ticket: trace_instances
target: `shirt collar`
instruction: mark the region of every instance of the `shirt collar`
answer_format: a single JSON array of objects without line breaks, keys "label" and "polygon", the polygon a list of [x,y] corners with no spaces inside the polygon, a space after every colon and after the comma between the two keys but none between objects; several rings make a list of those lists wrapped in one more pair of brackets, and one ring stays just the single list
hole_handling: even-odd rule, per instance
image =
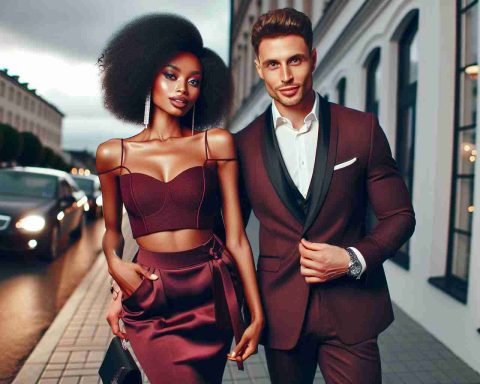
[{"label": "shirt collar", "polygon": [[[306,127],[310,127],[313,121],[318,121],[318,112],[319,98],[317,93],[315,91],[315,99],[314,104],[311,111],[306,115],[304,119],[304,123]],[[274,100],[272,100],[272,114],[275,130],[282,124],[287,124],[293,127],[291,121],[287,118],[282,116],[278,110],[275,104]]]}]

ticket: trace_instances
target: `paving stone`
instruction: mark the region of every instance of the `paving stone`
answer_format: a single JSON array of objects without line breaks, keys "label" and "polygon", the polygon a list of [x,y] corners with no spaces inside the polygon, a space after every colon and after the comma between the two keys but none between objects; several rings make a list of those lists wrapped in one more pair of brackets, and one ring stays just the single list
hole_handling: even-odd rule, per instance
[{"label": "paving stone", "polygon": [[82,363],[86,361],[87,356],[87,352],[85,351],[75,351],[74,353],[73,351],[69,359],[70,364],[71,363],[78,363],[76,362]]},{"label": "paving stone", "polygon": [[80,380],[80,384],[97,384],[99,381],[98,376],[83,376]]},{"label": "paving stone", "polygon": [[77,384],[79,382],[80,378],[81,377],[64,377],[60,380],[60,384]]},{"label": "paving stone", "polygon": [[50,359],[50,363],[65,363],[68,361],[70,354],[70,352],[54,352]]},{"label": "paving stone", "polygon": [[408,384],[422,384],[422,381],[413,373],[409,372],[405,372],[403,373],[399,373],[397,374],[403,382],[403,383]]},{"label": "paving stone", "polygon": [[68,369],[63,372],[63,376],[83,376],[94,375],[98,374],[98,371],[94,369],[76,369],[68,370]]},{"label": "paving stone", "polygon": [[42,378],[60,378],[63,372],[63,370],[50,370],[48,369],[44,371],[41,377]]}]

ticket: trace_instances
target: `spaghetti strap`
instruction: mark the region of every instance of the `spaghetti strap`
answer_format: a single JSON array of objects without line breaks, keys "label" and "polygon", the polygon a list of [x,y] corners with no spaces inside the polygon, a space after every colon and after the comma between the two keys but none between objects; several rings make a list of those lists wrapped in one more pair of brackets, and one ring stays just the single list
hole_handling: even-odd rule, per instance
[{"label": "spaghetti strap", "polygon": [[208,129],[205,130],[205,136],[204,134],[205,140],[205,161],[208,161],[209,160],[208,155],[208,146],[207,135]]},{"label": "spaghetti strap", "polygon": [[215,158],[209,159],[208,154],[208,144],[207,135],[208,129],[206,129],[205,132],[205,158],[206,156],[205,162],[212,161],[230,161],[237,160],[237,158]]},{"label": "spaghetti strap", "polygon": [[[110,169],[104,170],[106,171],[97,172],[97,175],[100,175],[108,173],[114,171],[118,169],[126,169],[130,174],[131,172],[127,167],[123,165],[124,159],[124,143],[123,145],[124,139],[122,138],[120,138],[121,144],[121,154],[120,165],[114,167]],[[121,170],[120,173],[121,175]]]},{"label": "spaghetti strap", "polygon": [[123,165],[124,151],[123,138],[119,139],[121,140],[121,158],[120,167],[124,166]]}]

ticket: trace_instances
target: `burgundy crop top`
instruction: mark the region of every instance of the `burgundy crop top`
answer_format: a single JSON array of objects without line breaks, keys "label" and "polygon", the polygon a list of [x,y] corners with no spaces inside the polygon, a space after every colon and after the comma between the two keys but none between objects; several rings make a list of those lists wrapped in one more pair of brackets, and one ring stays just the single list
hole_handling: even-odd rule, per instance
[{"label": "burgundy crop top", "polygon": [[129,172],[119,175],[121,196],[129,217],[132,233],[134,238],[157,232],[191,228],[196,229],[214,229],[215,217],[219,214],[220,204],[217,168],[216,160],[237,160],[232,158],[224,159],[208,159],[207,131],[205,131],[205,159],[204,164],[188,168],[167,182],[158,179],[144,173],[130,171],[123,163],[124,155],[124,146],[122,138],[121,164],[113,169],[98,173],[100,174],[112,171],[119,168],[123,168]]}]

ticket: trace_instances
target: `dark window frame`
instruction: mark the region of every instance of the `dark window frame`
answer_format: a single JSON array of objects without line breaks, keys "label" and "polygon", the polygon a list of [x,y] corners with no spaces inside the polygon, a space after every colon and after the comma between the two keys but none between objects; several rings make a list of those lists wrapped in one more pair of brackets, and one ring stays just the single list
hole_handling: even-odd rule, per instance
[{"label": "dark window frame", "polygon": [[[381,50],[379,46],[371,50],[364,63],[364,67],[366,71],[365,77],[366,81],[365,86],[365,112],[373,112],[377,117],[380,103],[376,94],[376,80],[375,76],[381,62]],[[374,228],[378,221],[376,217],[370,202],[367,202],[364,227],[367,234]]]},{"label": "dark window frame", "polygon": [[342,77],[337,83],[336,87],[338,104],[344,106],[345,106],[346,94],[347,81],[346,77]]},{"label": "dark window frame", "polygon": [[458,172],[459,152],[460,135],[467,130],[474,130],[476,136],[476,130],[477,126],[476,121],[472,124],[461,126],[461,111],[462,107],[461,103],[462,95],[461,79],[465,68],[470,65],[475,65],[478,63],[472,63],[465,65],[462,61],[463,46],[462,42],[463,30],[463,18],[465,13],[471,8],[479,4],[479,0],[473,0],[466,5],[462,7],[462,0],[457,0],[456,23],[456,59],[454,118],[453,140],[454,142],[452,161],[451,193],[450,200],[449,229],[447,255],[447,259],[445,269],[445,276],[440,276],[432,277],[428,279],[431,284],[445,292],[460,302],[466,304],[468,293],[468,273],[466,280],[460,278],[454,275],[452,271],[454,256],[454,237],[457,232],[470,237],[470,242],[472,236],[471,231],[466,231],[455,227],[455,222],[457,211],[457,181],[463,178],[468,178],[472,179],[472,190],[475,174],[463,174]]},{"label": "dark window frame", "polygon": [[379,107],[378,95],[376,95],[376,82],[375,75],[380,65],[381,59],[381,51],[380,46],[372,50],[367,59],[365,63],[366,73],[366,90],[365,111],[374,113],[378,117]]},{"label": "dark window frame", "polygon": [[[412,18],[411,16],[398,41],[398,61],[397,72],[398,76],[397,85],[397,96],[396,139],[395,157],[398,163],[400,171],[411,195],[413,194],[414,156],[415,152],[415,135],[416,129],[415,125],[416,115],[417,85],[417,81],[409,83],[410,59],[410,51],[411,45],[418,33],[418,12],[417,10]],[[408,241],[390,260],[406,270],[410,270],[410,255],[409,249],[410,241]],[[409,110],[414,112],[412,118],[413,124],[411,131],[405,129],[405,121],[408,117]],[[402,170],[402,163],[406,162],[407,170]],[[408,147],[408,141],[410,137],[411,143],[410,147]]]}]

